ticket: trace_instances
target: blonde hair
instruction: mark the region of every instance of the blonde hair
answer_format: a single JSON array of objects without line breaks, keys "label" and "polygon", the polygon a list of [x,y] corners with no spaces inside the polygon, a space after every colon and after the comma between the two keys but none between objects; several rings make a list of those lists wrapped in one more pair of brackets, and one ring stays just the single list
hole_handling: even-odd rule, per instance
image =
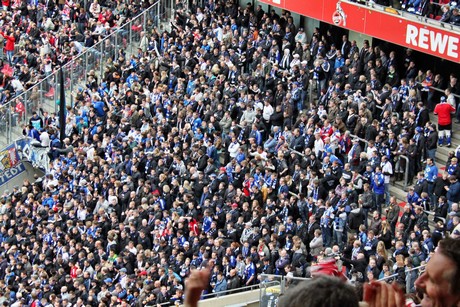
[{"label": "blonde hair", "polygon": [[377,249],[376,250],[378,255],[384,258],[385,262],[387,261],[388,257],[386,250],[385,245],[383,241],[379,241],[377,245]]}]

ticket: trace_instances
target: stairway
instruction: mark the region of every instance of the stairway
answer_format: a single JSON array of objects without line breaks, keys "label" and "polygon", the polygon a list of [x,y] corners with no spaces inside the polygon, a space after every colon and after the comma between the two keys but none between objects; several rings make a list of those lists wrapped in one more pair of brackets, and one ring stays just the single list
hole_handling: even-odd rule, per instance
[{"label": "stairway", "polygon": [[[460,145],[460,124],[456,124],[454,119],[452,127],[452,132],[451,147],[438,147],[436,153],[436,158],[435,163],[438,168],[438,171],[440,175],[444,172],[448,157],[449,152],[455,152],[456,148]],[[403,181],[394,183],[390,184],[390,193],[392,196],[396,196],[399,204],[404,207],[409,186],[404,188]],[[437,116],[432,113],[431,112],[430,117],[431,122],[437,124]],[[433,226],[430,221],[430,227]]]}]

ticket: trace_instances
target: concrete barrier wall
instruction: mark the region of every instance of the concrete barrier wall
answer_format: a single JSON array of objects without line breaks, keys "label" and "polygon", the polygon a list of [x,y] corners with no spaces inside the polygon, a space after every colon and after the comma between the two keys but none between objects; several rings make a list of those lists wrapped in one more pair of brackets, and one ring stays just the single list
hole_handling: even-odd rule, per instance
[{"label": "concrete barrier wall", "polygon": [[205,300],[199,302],[199,307],[218,307],[216,306],[223,307],[227,306],[230,307],[243,306],[254,307],[259,306],[259,300],[260,290],[254,290],[250,291],[228,295],[223,296],[218,298],[214,298]]}]

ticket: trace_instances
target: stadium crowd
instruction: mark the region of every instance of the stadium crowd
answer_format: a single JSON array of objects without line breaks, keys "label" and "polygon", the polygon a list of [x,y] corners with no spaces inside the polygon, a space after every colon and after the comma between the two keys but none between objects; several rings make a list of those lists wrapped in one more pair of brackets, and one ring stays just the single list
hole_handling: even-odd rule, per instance
[{"label": "stadium crowd", "polygon": [[438,20],[443,23],[450,24],[456,26],[460,26],[460,18],[458,1],[440,0],[404,0],[400,1],[394,0],[351,0],[352,2],[356,2],[361,4],[373,6],[375,4],[391,7],[395,9],[408,12],[417,15],[427,17]]},{"label": "stadium crowd", "polygon": [[[36,110],[23,133],[50,148],[51,167],[46,176],[3,194],[0,210],[0,300],[4,306],[151,306],[183,302],[185,280],[194,268],[210,268],[210,282],[206,292],[221,296],[223,291],[265,282],[261,274],[311,276],[310,267],[325,258],[336,258],[343,266],[346,277],[361,284],[388,276],[412,294],[418,271],[409,269],[426,264],[441,238],[459,236],[460,167],[454,151],[443,175],[434,164],[437,146],[451,146],[451,129],[460,87],[454,74],[446,77],[418,69],[409,49],[404,56],[385,51],[364,41],[360,49],[355,41],[316,30],[309,38],[288,13],[264,12],[260,6],[243,8],[233,1],[208,1],[201,7],[192,2],[188,10],[179,5],[170,32],[161,32],[154,26],[142,30],[136,55],[114,54],[102,78],[88,71],[88,84],[75,93],[76,107],[67,109],[64,141],[61,145],[56,116]],[[401,156],[409,157],[409,179],[415,179],[403,210],[388,190],[392,180],[401,181],[407,163]],[[67,25],[80,35],[86,25],[79,18],[57,25],[56,31],[65,31]],[[119,11],[104,6],[100,11],[124,17],[131,10]],[[429,121],[430,110],[439,116],[438,126]],[[445,88],[445,97],[430,89],[431,85]],[[6,53],[8,61],[18,55]],[[68,45],[79,50],[73,39]],[[62,10],[69,4],[55,4]],[[142,9],[133,3],[131,9]]]}]

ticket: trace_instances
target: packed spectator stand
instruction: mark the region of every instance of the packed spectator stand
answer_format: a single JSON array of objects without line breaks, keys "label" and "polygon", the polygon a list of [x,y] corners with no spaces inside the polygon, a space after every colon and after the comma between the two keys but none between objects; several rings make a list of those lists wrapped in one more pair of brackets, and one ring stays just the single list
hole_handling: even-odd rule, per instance
[{"label": "packed spectator stand", "polygon": [[399,13],[406,12],[419,16],[426,17],[437,20],[442,23],[449,24],[456,26],[460,26],[460,18],[458,1],[442,0],[386,0],[350,0],[351,2],[355,2],[360,4],[372,6],[376,4],[386,7],[390,7],[399,10]]},{"label": "packed spectator stand", "polygon": [[[344,266],[344,275],[357,284],[377,279],[397,280],[408,294],[413,293],[416,275],[430,257],[439,240],[448,235],[459,236],[460,169],[453,155],[442,175],[435,163],[437,146],[452,146],[451,129],[460,88],[456,75],[442,76],[430,71],[419,71],[409,52],[402,56],[370,45],[318,32],[309,38],[288,13],[265,12],[259,7],[241,7],[233,1],[207,1],[204,6],[179,4],[171,30],[162,32],[152,26],[139,35],[139,50],[135,55],[115,54],[103,77],[91,76],[86,87],[75,91],[76,106],[67,110],[64,143],[60,142],[57,118],[36,111],[23,133],[50,148],[50,173],[35,183],[27,182],[2,196],[1,204],[0,290],[2,305],[84,306],[114,305],[149,306],[182,302],[185,279],[194,268],[210,267],[211,279],[207,293],[216,293],[264,282],[263,275],[311,277],[311,266],[324,258],[335,258]],[[34,73],[45,75],[100,38],[97,22],[91,26],[90,17],[104,18],[108,32],[113,26],[102,12],[120,19],[129,18],[147,6],[135,3],[101,3],[98,12],[96,0],[86,10],[63,2],[36,15],[37,36],[31,35],[33,6],[23,15],[23,5],[6,7],[3,18],[17,20],[18,30],[7,24],[2,32],[6,42],[4,60],[18,68],[17,79],[5,77],[2,97],[17,94],[29,73],[21,63],[25,60]],[[397,199],[388,190],[393,181],[401,181],[406,169],[413,184],[405,200]],[[24,47],[11,55],[8,37],[25,34],[32,40]],[[48,53],[39,54],[57,33],[70,34],[68,42],[58,39]],[[53,34],[46,29],[47,18],[55,18]],[[397,66],[396,56],[406,57],[404,66]],[[438,125],[429,120],[432,110],[438,117]],[[445,89],[444,96],[432,90],[431,86]],[[72,11],[64,22],[66,8]],[[29,63],[35,57],[36,67]]]}]

